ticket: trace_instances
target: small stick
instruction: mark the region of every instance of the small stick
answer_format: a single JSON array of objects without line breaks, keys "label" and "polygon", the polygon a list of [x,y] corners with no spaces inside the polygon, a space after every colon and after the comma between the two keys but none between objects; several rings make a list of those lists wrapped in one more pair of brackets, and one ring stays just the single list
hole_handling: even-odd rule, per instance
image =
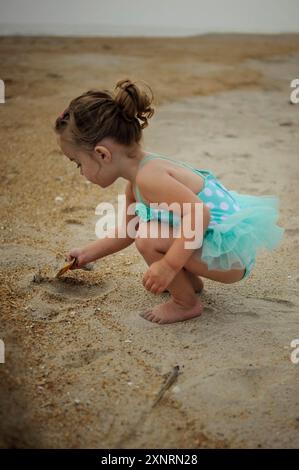
[{"label": "small stick", "polygon": [[76,263],[77,259],[75,258],[73,258],[71,262],[67,264],[59,270],[55,277],[59,277],[67,271]]},{"label": "small stick", "polygon": [[165,382],[162,386],[152,406],[152,408],[161,400],[165,393],[174,383],[176,381],[179,374],[179,367],[177,364],[168,375]]},{"label": "small stick", "polygon": [[126,442],[131,438],[136,435],[136,433],[140,426],[143,425],[150,413],[153,407],[159,402],[166,392],[176,380],[179,374],[180,367],[177,364],[167,375],[166,380],[159,392],[151,408],[144,410],[141,414],[139,418],[131,427],[130,431],[117,442],[116,447],[118,448]]}]

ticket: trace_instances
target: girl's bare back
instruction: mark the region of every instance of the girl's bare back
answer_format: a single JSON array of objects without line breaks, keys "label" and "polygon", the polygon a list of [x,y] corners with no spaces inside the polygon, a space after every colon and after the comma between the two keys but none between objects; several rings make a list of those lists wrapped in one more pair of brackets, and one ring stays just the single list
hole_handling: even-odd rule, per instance
[{"label": "girl's bare back", "polygon": [[[158,168],[167,172],[171,176],[181,183],[183,184],[196,194],[200,192],[204,186],[204,179],[198,174],[197,174],[190,169],[182,167],[174,163],[158,158],[156,158],[145,163],[145,164],[142,168],[146,165],[148,170],[151,168]],[[137,200],[136,195],[133,188],[134,199]],[[143,198],[145,203],[150,204],[150,202]]]}]

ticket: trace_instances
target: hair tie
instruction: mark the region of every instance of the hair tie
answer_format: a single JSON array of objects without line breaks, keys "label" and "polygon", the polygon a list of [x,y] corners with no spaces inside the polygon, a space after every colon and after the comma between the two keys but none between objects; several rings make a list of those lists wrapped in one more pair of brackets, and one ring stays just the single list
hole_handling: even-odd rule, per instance
[{"label": "hair tie", "polygon": [[65,115],[69,110],[69,108],[66,108],[63,112],[59,117],[59,118],[63,119],[63,118]]}]

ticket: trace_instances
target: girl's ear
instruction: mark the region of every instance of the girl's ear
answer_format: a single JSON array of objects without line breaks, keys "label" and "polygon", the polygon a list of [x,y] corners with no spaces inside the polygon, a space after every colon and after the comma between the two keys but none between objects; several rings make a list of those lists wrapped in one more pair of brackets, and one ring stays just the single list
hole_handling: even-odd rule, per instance
[{"label": "girl's ear", "polygon": [[105,160],[106,161],[110,161],[112,160],[112,156],[111,153],[107,147],[100,145],[96,145],[94,149],[95,154],[101,161]]}]

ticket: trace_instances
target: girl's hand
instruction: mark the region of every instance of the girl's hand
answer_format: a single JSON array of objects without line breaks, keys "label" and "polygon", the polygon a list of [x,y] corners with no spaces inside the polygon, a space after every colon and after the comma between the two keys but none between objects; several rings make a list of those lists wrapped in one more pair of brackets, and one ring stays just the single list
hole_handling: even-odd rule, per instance
[{"label": "girl's hand", "polygon": [[66,260],[67,258],[67,261],[71,262],[73,258],[76,258],[76,261],[70,269],[75,269],[82,268],[86,263],[87,265],[88,260],[87,258],[85,249],[84,248],[82,249],[72,249],[68,254]]},{"label": "girl's hand", "polygon": [[143,280],[143,286],[148,290],[157,295],[162,293],[173,280],[177,273],[172,267],[170,267],[168,263],[162,259],[156,262],[152,263],[144,275]]}]

